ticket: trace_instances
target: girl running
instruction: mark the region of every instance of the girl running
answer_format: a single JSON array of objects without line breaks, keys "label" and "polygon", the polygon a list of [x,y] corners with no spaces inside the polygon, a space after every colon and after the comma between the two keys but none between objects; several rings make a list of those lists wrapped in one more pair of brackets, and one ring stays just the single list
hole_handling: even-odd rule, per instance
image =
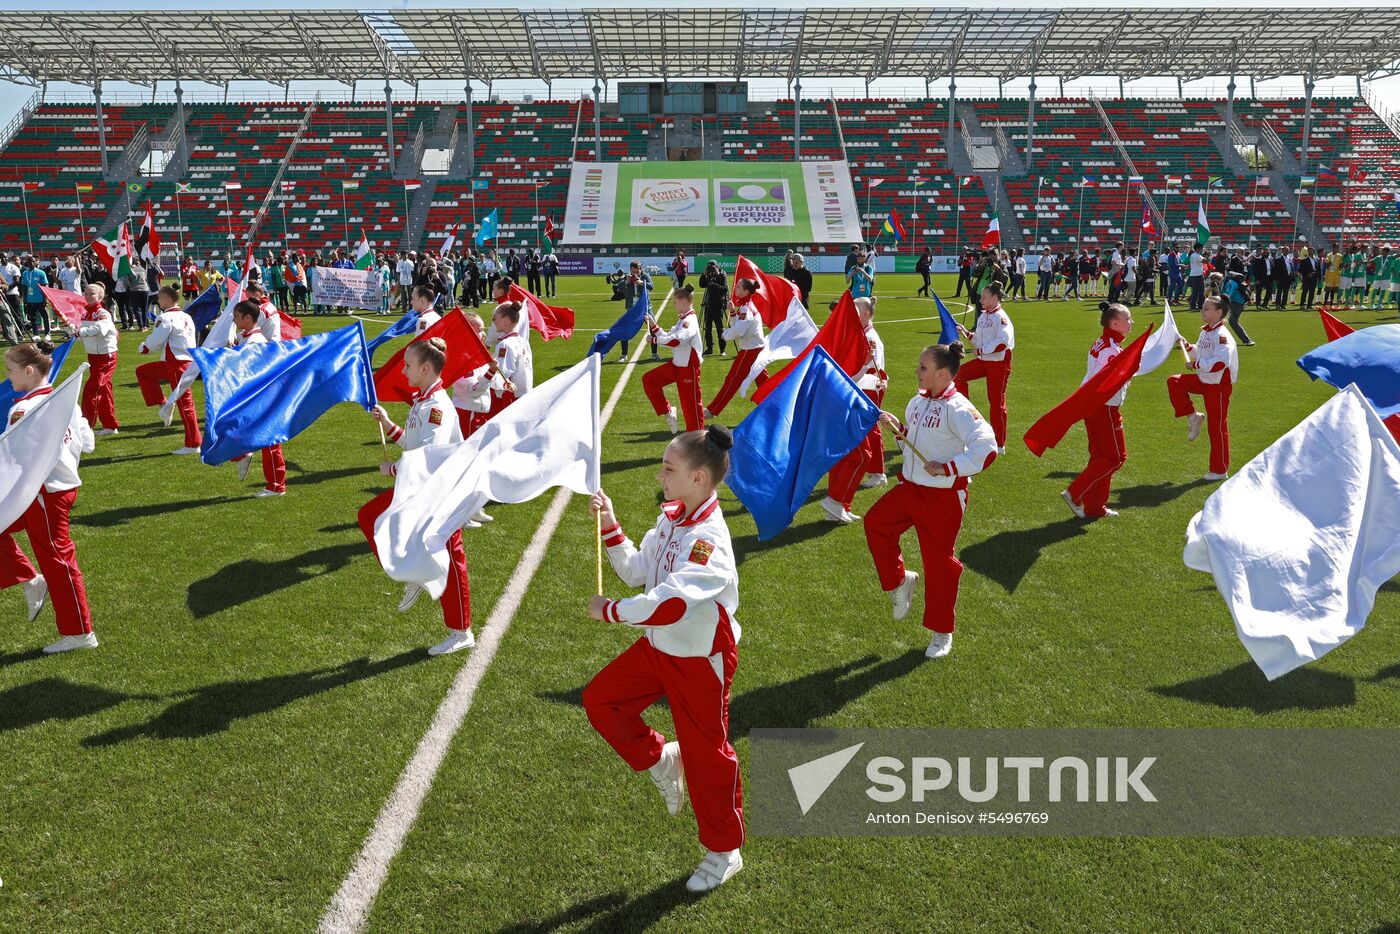
[{"label": "girl running", "polygon": [[[1235,339],[1222,325],[1226,312],[1226,302],[1217,296],[1206,299],[1202,312],[1203,327],[1195,344],[1180,343],[1187,353],[1192,373],[1170,376],[1167,381],[1168,391],[1176,416],[1188,418],[1188,441],[1193,441],[1199,436],[1203,422],[1207,424],[1210,441],[1209,471],[1203,479],[1210,481],[1227,479],[1230,460],[1228,414],[1232,390],[1238,379],[1239,363]],[[1191,398],[1192,394],[1203,396],[1206,414],[1197,413]]]}]

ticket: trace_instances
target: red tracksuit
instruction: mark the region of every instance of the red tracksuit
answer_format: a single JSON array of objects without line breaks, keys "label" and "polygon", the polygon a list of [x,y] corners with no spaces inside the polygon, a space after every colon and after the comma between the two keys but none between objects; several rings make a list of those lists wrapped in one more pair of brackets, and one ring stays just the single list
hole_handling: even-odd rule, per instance
[{"label": "red tracksuit", "polygon": [[[751,300],[735,310],[728,327],[721,332],[722,338],[735,344],[737,352],[720,390],[707,407],[712,416],[718,416],[739,390],[756,362],[767,346],[760,313]],[[754,386],[762,386],[768,379],[767,371],[761,371],[755,380]]]},{"label": "red tracksuit", "polygon": [[1230,460],[1228,414],[1233,387],[1237,381],[1239,364],[1235,340],[1228,330],[1219,324],[1203,328],[1196,344],[1188,346],[1191,367],[1198,373],[1173,375],[1167,379],[1168,392],[1177,418],[1195,413],[1191,394],[1202,395],[1206,410],[1206,425],[1210,441],[1209,472],[1220,474],[1228,472]]},{"label": "red tracksuit", "polygon": [[[173,388],[179,384],[181,378],[192,361],[176,359],[167,344],[164,353],[164,359],[140,365],[135,371],[144,402],[148,407],[161,405],[165,400],[165,394],[161,388],[163,380]],[[184,443],[186,447],[197,448],[202,444],[202,435],[191,392],[184,392],[176,403],[184,431]]]},{"label": "red tracksuit", "polygon": [[111,429],[120,428],[115,413],[115,396],[112,383],[117,361],[118,333],[109,313],[101,304],[86,308],[77,332],[84,344],[90,369],[82,390],[80,407],[83,415],[90,425]]},{"label": "red tracksuit", "polygon": [[980,312],[971,339],[978,358],[962,365],[956,377],[955,384],[959,393],[968,397],[970,381],[986,378],[989,407],[989,416],[999,448],[1005,448],[1008,422],[1006,398],[1012,367],[1012,352],[1015,345],[1013,325],[1003,309],[999,306],[993,310]]},{"label": "red tracksuit", "polygon": [[642,720],[641,712],[664,696],[670,705],[689,795],[697,820],[700,842],[711,851],[724,852],[741,848],[745,836],[739,763],[728,736],[729,691],[736,668],[740,628],[733,615],[738,603],[737,573],[729,534],[715,496],[687,516],[683,503],[669,502],[638,550],[616,525],[602,533],[613,568],[627,585],[648,587],[646,593],[605,605],[606,620],[642,629],[645,635],[606,666],[585,687],[582,702],[591,724],[634,771],[647,769],[659,762],[666,739]]},{"label": "red tracksuit", "polygon": [[704,428],[704,422],[701,402],[700,369],[702,361],[701,338],[695,315],[693,311],[683,314],[669,331],[662,332],[657,327],[651,330],[658,344],[672,348],[672,361],[652,367],[642,378],[643,388],[657,415],[665,416],[671,408],[664,394],[664,388],[674,383],[677,387],[678,399],[687,432]]},{"label": "red tracksuit", "polygon": [[[963,565],[953,552],[967,502],[969,477],[990,465],[997,458],[994,433],[969,401],[951,386],[937,397],[922,392],[910,401],[905,414],[904,464],[899,481],[867,511],[863,523],[868,544],[883,590],[890,591],[904,583],[905,567],[899,539],[910,527],[916,528],[925,578],[924,627],[944,634],[954,632],[956,598]],[[923,465],[925,460],[942,468],[938,475],[930,475]]]},{"label": "red tracksuit", "polygon": [[[1112,476],[1125,464],[1127,453],[1120,408],[1127,391],[1126,385],[1109,403],[1085,419],[1089,451],[1089,461],[1086,467],[1070,484],[1067,490],[1071,499],[1082,507],[1088,517],[1104,516],[1111,488]],[[1120,335],[1106,328],[1101,336],[1090,349],[1087,366],[1086,381],[1097,373],[1121,352]]]},{"label": "red tracksuit", "polygon": [[[829,475],[828,495],[850,512],[854,497],[866,473],[884,474],[884,443],[881,428],[878,422],[861,442],[833,467]],[[866,334],[869,350],[869,356],[857,379],[857,385],[879,407],[882,403],[887,375],[884,370],[885,360],[883,344],[873,327],[867,327]]]},{"label": "red tracksuit", "polygon": [[[261,450],[262,467],[265,480],[265,488],[275,492],[286,492],[286,468],[281,443]],[[235,346],[268,342],[265,336],[258,327],[239,332],[234,341]],[[243,455],[232,459],[235,463],[250,455]],[[189,399],[189,392],[181,398]]]}]

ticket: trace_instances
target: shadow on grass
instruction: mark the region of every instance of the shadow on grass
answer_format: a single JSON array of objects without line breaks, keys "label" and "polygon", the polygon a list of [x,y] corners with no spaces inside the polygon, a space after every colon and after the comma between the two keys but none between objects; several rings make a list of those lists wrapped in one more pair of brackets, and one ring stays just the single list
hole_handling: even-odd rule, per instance
[{"label": "shadow on grass", "polygon": [[1246,662],[1218,673],[1169,685],[1150,688],[1157,695],[1213,706],[1249,710],[1261,715],[1286,710],[1321,710],[1352,706],[1356,700],[1355,681],[1350,677],[1309,668],[1301,668],[1270,682],[1253,662]]},{"label": "shadow on grass", "polygon": [[43,658],[44,654],[41,649],[32,649],[32,650],[10,654],[0,653],[0,668],[35,660]]},{"label": "shadow on grass", "polygon": [[[757,531],[752,535],[741,535],[732,542],[734,546],[734,564],[743,564],[750,556],[790,545],[796,545],[813,538],[820,538],[828,533],[844,527],[838,522],[827,522],[824,518],[803,525],[789,526],[774,537],[765,542],[759,541]],[[743,510],[726,510],[726,515],[736,515]],[[861,538],[861,547],[864,547],[865,539]]]},{"label": "shadow on grass", "polygon": [[174,456],[171,452],[162,452],[160,453],[134,454],[128,456],[86,457],[82,458],[82,466],[89,467],[111,464],[117,464],[159,458],[170,458]]},{"label": "shadow on grass", "polygon": [[430,658],[423,649],[415,648],[376,662],[362,657],[325,668],[255,679],[225,681],[170,695],[167,699],[179,699],[146,722],[112,730],[84,739],[82,745],[90,747],[107,746],[142,737],[161,739],[193,739],[225,731],[236,721],[271,712],[295,701],[425,661]]},{"label": "shadow on grass", "polygon": [[689,893],[685,888],[685,876],[656,887],[649,892],[629,901],[622,892],[614,892],[581,902],[548,918],[533,922],[524,922],[500,928],[497,934],[546,934],[587,921],[587,925],[576,929],[585,934],[615,934],[622,931],[637,931],[648,930],[682,904],[700,899],[705,896]]},{"label": "shadow on grass", "polygon": [[1163,505],[1197,488],[1210,485],[1210,481],[1200,479],[1183,484],[1174,484],[1165,482],[1116,489],[1116,505],[1120,508],[1148,508]]},{"label": "shadow on grass", "polygon": [[959,550],[959,558],[965,566],[995,581],[1010,593],[1014,592],[1045,549],[1087,532],[1087,523],[1078,519],[1067,519],[1038,527],[1000,532],[983,541]]},{"label": "shadow on grass", "polygon": [[225,497],[208,497],[161,503],[146,503],[117,508],[93,513],[82,513],[72,518],[72,524],[85,527],[111,527],[121,525],[132,520],[149,518],[154,516],[213,506],[242,500],[247,497]]},{"label": "shadow on grass", "polygon": [[38,680],[0,692],[0,732],[21,729],[48,721],[60,721],[73,720],[94,714],[128,700],[133,696],[90,685],[76,683],[60,678],[51,677]]},{"label": "shadow on grass", "polygon": [[311,579],[343,569],[356,557],[371,555],[368,546],[363,539],[313,550],[285,559],[266,560],[250,558],[228,564],[206,577],[190,583],[187,596],[187,605],[196,619],[200,619],[293,586]]},{"label": "shadow on grass", "polygon": [[623,433],[626,439],[623,443],[632,444],[638,444],[647,443],[652,444],[664,442],[668,443],[673,436],[669,430],[663,429],[649,432],[631,432]]},{"label": "shadow on grass", "polygon": [[[312,484],[349,477],[378,473],[378,465],[367,463],[361,466],[306,472],[301,469],[299,465],[289,461],[288,466],[288,479],[293,480],[298,484]],[[380,447],[376,441],[375,447]]]}]

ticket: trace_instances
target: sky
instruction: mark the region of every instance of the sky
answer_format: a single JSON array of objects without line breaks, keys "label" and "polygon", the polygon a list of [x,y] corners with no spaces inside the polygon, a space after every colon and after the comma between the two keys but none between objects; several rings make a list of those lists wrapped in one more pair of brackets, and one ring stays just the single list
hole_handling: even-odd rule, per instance
[{"label": "sky", "polygon": [[[307,9],[346,8],[345,4],[308,2],[304,0],[244,0],[234,3],[205,1],[202,9]],[[860,80],[810,77],[803,80],[803,96],[812,100],[832,94],[858,97],[865,89]],[[0,81],[0,126],[4,126],[35,92],[31,87]],[[870,86],[871,95],[905,97],[923,95],[923,83],[909,77],[874,80]],[[1118,95],[1117,78],[1105,76],[1064,83],[1066,96],[1084,96],[1090,89],[1104,98]],[[1164,97],[1177,95],[1175,79],[1143,79],[1125,84],[1128,97]],[[287,92],[280,86],[240,81],[231,86],[231,99],[281,100]],[[504,99],[519,99],[525,95],[544,98],[547,86],[541,81],[501,81],[491,90]],[[603,6],[596,0],[518,0],[488,5],[524,9],[564,9]],[[349,96],[345,84],[311,81],[291,84],[290,99],[308,99],[318,93],[340,97]],[[1400,114],[1400,76],[1371,82],[1370,88],[1385,109]],[[104,101],[127,103],[151,99],[151,89],[118,83],[104,84]],[[1257,94],[1270,97],[1303,96],[1302,78],[1297,77],[1257,83]],[[460,99],[460,82],[424,82],[416,91],[423,100]],[[1187,97],[1225,97],[1226,75],[1185,84]],[[775,80],[753,79],[749,82],[751,100],[770,100],[788,95],[784,83]],[[959,97],[995,97],[998,91],[995,80],[958,79]],[[53,83],[48,86],[48,100],[91,101],[91,90],[83,86]],[[1292,7],[1316,7],[1316,3],[1297,0],[1273,0],[1263,3],[1246,0],[1230,4],[1235,8],[1275,11]],[[1356,95],[1354,78],[1319,81],[1315,91],[1318,96]],[[591,78],[577,81],[554,81],[553,96],[573,98],[593,87]],[[185,82],[186,101],[216,99],[223,94],[223,87]],[[144,0],[129,9],[154,10],[188,10],[188,0]],[[361,99],[382,99],[382,80],[361,82],[356,94]],[[389,11],[445,5],[441,3],[414,3],[385,0],[373,9]],[[766,3],[765,7],[798,6],[802,8],[849,5],[842,0],[810,0],[801,4]],[[1028,81],[1007,82],[1003,93],[1010,98],[1025,98]],[[110,3],[70,0],[65,9],[113,9]],[[1058,8],[1061,4],[1039,0],[1020,0],[1015,9]],[[1040,79],[1038,97],[1057,95],[1060,88],[1054,80]],[[971,5],[964,3],[931,3],[906,0],[900,6],[933,8]],[[413,86],[395,83],[394,97],[399,101],[413,99]],[[749,7],[740,0],[708,0],[707,6]],[[33,9],[35,4],[0,2],[0,11]],[[1123,9],[1122,4],[1087,2],[1075,6]],[[166,100],[173,91],[173,84],[161,83],[156,90]],[[1238,80],[1237,96],[1249,96],[1248,81]],[[947,82],[933,84],[934,96],[946,95]],[[654,8],[654,4],[616,3],[617,7]],[[484,85],[478,85],[474,93],[484,97]]]}]

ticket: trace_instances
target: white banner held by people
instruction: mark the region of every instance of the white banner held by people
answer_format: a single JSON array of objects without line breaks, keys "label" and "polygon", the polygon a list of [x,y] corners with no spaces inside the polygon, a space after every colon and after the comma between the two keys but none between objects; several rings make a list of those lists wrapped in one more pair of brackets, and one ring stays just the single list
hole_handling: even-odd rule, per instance
[{"label": "white banner held by people", "polygon": [[565,372],[546,381],[502,411],[468,439],[457,444],[431,446],[405,452],[398,465],[392,504],[375,523],[374,538],[383,569],[394,581],[422,583],[436,600],[444,591],[448,569],[446,543],[470,516],[490,502],[519,503],[531,500],[552,487],[561,486],[582,494],[596,491],[600,483],[600,356],[591,354]]},{"label": "white banner held by people", "polygon": [[379,273],[374,269],[346,269],[327,267],[316,267],[313,285],[312,303],[318,305],[376,310],[381,309],[381,290]]},{"label": "white banner held by people", "polygon": [[31,409],[26,417],[0,438],[0,529],[8,528],[25,513],[38,495],[40,489],[58,461],[69,431],[82,416],[77,409],[79,392],[88,364],[84,363],[67,379]]},{"label": "white banner held by people", "polygon": [[1270,681],[1327,653],[1359,632],[1375,603],[1377,589],[1400,572],[1400,447],[1360,391],[1352,384],[1252,460],[1214,492],[1188,526],[1184,562],[1193,569],[1209,572],[1232,614],[1240,641]]}]

